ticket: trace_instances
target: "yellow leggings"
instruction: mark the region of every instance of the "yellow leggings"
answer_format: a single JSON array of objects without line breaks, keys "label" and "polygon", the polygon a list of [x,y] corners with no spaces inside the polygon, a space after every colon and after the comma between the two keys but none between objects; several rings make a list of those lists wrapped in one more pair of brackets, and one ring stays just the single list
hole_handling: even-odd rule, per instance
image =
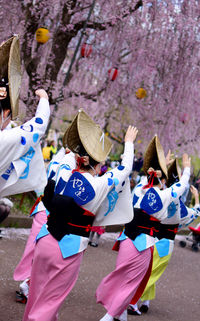
[{"label": "yellow leggings", "polygon": [[171,257],[171,254],[168,255],[161,258],[160,256],[159,258],[158,252],[156,248],[156,246],[154,246],[153,261],[152,270],[151,275],[144,291],[141,297],[141,299],[142,301],[151,300],[155,298],[156,292],[156,283],[161,276],[164,272],[166,268]]}]

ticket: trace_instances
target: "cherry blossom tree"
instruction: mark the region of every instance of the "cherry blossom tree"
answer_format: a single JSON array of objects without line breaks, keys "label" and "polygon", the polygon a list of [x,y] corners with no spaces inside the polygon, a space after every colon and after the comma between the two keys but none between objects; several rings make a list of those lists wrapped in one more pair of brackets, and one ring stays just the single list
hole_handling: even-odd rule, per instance
[{"label": "cherry blossom tree", "polygon": [[[0,20],[5,20],[5,12],[7,12],[6,18],[5,29],[1,30],[1,40],[5,39],[12,33],[20,33],[23,74],[23,81],[21,93],[21,100],[27,105],[27,118],[33,113],[34,90],[41,85],[49,92],[54,123],[57,127],[68,126],[60,123],[63,119],[70,120],[79,108],[84,108],[105,130],[112,139],[117,142],[122,141],[124,131],[129,123],[135,124],[139,129],[139,134],[136,148],[143,151],[153,135],[157,132],[166,152],[169,147],[178,154],[184,151],[191,153],[198,153],[200,133],[199,82],[200,55],[199,44],[199,25],[200,9],[199,2],[195,0],[156,0],[152,1],[112,0],[70,0],[66,1],[62,0],[13,0],[9,6],[1,1],[0,5],[4,14],[0,16]],[[36,29],[44,25],[50,30],[50,40],[44,44],[37,43],[35,37]],[[86,57],[81,56],[81,47],[85,42],[92,47],[92,52]],[[147,94],[144,98],[138,99],[136,92],[139,88],[144,88]],[[119,71],[113,81],[112,76],[115,70]],[[89,20],[87,20],[92,5],[94,5]],[[73,56],[78,48],[76,57]],[[70,64],[75,57],[73,65]]]}]

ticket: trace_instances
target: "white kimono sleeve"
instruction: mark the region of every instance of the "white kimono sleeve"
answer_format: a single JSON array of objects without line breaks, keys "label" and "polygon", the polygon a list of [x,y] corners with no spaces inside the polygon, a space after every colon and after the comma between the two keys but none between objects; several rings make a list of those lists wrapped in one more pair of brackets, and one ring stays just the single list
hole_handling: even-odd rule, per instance
[{"label": "white kimono sleeve", "polygon": [[200,204],[196,204],[193,208],[186,207],[187,211],[187,215],[182,217],[180,217],[180,224],[179,229],[180,229],[187,226],[193,222],[194,220],[200,216]]},{"label": "white kimono sleeve", "polygon": [[165,194],[164,192],[163,194],[167,200],[169,204],[176,199],[178,199],[184,192],[187,187],[188,183],[189,183],[190,175],[190,168],[188,167],[187,166],[184,170],[182,175],[179,181],[178,182],[174,184],[170,187],[164,190]]},{"label": "white kimono sleeve", "polygon": [[49,102],[46,98],[41,98],[37,108],[35,117],[21,126],[8,130],[0,131],[0,195],[5,196],[35,190],[42,191],[47,182],[46,172],[45,168],[40,144],[40,140],[46,130],[50,114]]},{"label": "white kimono sleeve", "polygon": [[72,170],[76,168],[76,163],[74,154],[71,152],[66,154],[65,149],[63,146],[53,157],[47,169],[47,175],[48,179],[52,179],[56,180],[56,177],[60,167],[62,165],[61,170],[64,166],[65,165]]},{"label": "white kimono sleeve", "polygon": [[31,145],[36,145],[44,134],[46,130],[50,114],[49,102],[46,98],[41,98],[37,107],[35,117],[25,123],[21,126],[7,130],[0,131],[0,175],[7,169],[11,162],[18,159],[26,153],[29,149]]},{"label": "white kimono sleeve", "polygon": [[122,163],[116,168],[104,174],[103,176],[96,178],[95,189],[96,194],[95,199],[99,207],[95,212],[96,214],[94,225],[98,226],[102,226],[118,224],[124,224],[132,220],[133,216],[133,210],[131,194],[129,176],[132,170],[134,145],[129,142],[125,143],[125,148]]}]

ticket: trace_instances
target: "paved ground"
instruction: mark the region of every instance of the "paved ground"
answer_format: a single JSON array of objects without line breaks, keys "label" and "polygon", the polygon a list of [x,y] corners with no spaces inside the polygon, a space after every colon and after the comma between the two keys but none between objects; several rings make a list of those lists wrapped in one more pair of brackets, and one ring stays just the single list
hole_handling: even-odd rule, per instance
[{"label": "paved ground", "polygon": [[[170,264],[159,282],[157,286],[157,298],[152,302],[151,307],[147,315],[137,316],[129,316],[128,321],[139,319],[141,321],[199,321],[200,295],[200,251],[197,253],[192,252],[190,247],[180,248],[177,240],[175,248]],[[100,305],[96,304],[94,295],[96,287],[104,276],[114,268],[116,255],[111,249],[116,234],[110,233],[105,233],[98,248],[93,248],[89,247],[85,254],[79,277],[75,287],[61,308],[59,321],[98,321],[104,314],[104,308]],[[18,262],[23,251],[28,230],[21,230],[25,235],[15,234],[15,229],[10,235],[10,229],[7,236],[0,240],[0,277],[1,281],[0,292],[0,321],[22,321],[24,306],[15,302],[15,292],[18,288],[18,283],[12,280],[12,275],[14,268]]]}]

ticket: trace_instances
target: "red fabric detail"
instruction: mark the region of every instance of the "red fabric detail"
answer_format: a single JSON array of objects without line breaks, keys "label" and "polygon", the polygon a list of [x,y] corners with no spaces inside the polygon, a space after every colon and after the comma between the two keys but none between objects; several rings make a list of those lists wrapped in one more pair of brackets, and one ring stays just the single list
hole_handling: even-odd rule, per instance
[{"label": "red fabric detail", "polygon": [[151,227],[137,226],[144,229],[150,229],[150,236],[153,236],[154,234],[154,232],[158,232],[160,231],[154,228],[155,227]]},{"label": "red fabric detail", "polygon": [[96,232],[97,234],[102,235],[104,232],[105,234],[105,228],[103,228],[100,226],[92,226],[92,232]]},{"label": "red fabric detail", "polygon": [[89,216],[96,216],[91,212],[89,211],[84,209],[86,211],[82,214],[84,215]]},{"label": "red fabric detail", "polygon": [[120,243],[120,241],[116,241],[112,249],[114,251],[119,251]]},{"label": "red fabric detail", "polygon": [[177,234],[178,230],[178,228],[173,228],[175,229],[168,229],[168,231],[170,231],[174,233],[175,234]]},{"label": "red fabric detail", "polygon": [[194,234],[199,235],[200,235],[200,225],[197,229],[193,227],[189,227],[189,228]]},{"label": "red fabric detail", "polygon": [[150,216],[150,221],[155,221],[159,222],[159,220],[152,216]]},{"label": "red fabric detail", "polygon": [[150,262],[149,267],[146,273],[137,290],[135,294],[130,303],[131,304],[133,305],[136,304],[142,295],[145,289],[151,274],[153,261],[153,255],[154,247],[149,248],[151,249],[151,258]]},{"label": "red fabric detail", "polygon": [[148,184],[144,186],[143,185],[143,189],[150,188],[154,187],[153,186],[155,176],[156,178],[157,176],[156,171],[152,171],[148,173],[150,176],[150,178],[148,180]]},{"label": "red fabric detail", "polygon": [[72,173],[76,172],[80,170],[81,166],[83,163],[84,162],[82,157],[78,157],[76,161],[77,168],[73,170],[72,169]]},{"label": "red fabric detail", "polygon": [[73,226],[85,229],[87,233],[88,232],[92,230],[92,226],[91,225],[83,226],[78,225],[71,223],[68,222],[67,224]]},{"label": "red fabric detail", "polygon": [[35,208],[41,200],[42,198],[42,196],[41,196],[37,198],[36,201],[32,207],[30,211],[30,216],[32,214]]},{"label": "red fabric detail", "polygon": [[[119,251],[120,243],[120,241],[116,241],[112,249],[114,251]],[[118,237],[120,237],[122,233],[121,231]]]}]

